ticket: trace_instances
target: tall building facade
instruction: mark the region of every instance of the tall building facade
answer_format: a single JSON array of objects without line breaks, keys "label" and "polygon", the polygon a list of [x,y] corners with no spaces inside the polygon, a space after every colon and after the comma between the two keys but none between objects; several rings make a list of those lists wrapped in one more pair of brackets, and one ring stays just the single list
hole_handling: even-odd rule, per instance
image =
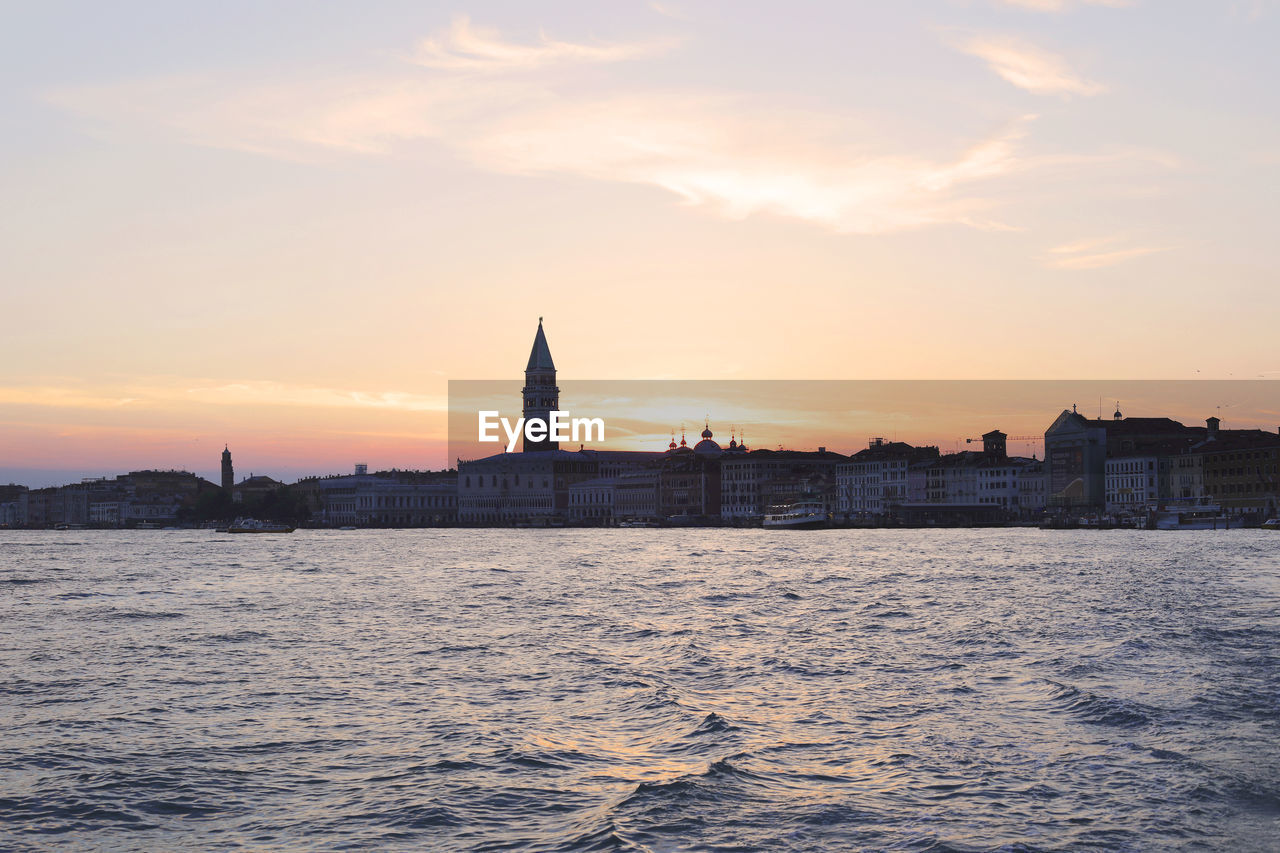
[{"label": "tall building facade", "polygon": [[[523,413],[526,423],[535,418],[549,424],[551,411],[558,409],[559,389],[556,385],[556,371],[542,325],[542,318],[539,318],[539,324],[525,372],[525,384],[522,390],[523,398]],[[523,451],[558,450],[558,443],[549,436],[533,441],[527,435],[523,441]]]}]

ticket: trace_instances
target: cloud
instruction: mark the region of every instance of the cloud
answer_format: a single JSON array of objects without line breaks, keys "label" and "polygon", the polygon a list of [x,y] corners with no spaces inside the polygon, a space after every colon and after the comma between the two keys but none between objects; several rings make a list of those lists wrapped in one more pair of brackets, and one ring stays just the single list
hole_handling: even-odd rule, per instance
[{"label": "cloud", "polygon": [[1080,0],[1076,3],[1071,0],[1000,0],[1004,5],[1042,12],[1064,12],[1077,5],[1091,5],[1115,8],[1124,8],[1133,5],[1133,0]]},{"label": "cloud", "polygon": [[543,34],[536,45],[525,45],[504,41],[496,31],[474,27],[467,16],[456,16],[449,30],[422,40],[413,60],[426,67],[456,71],[501,72],[533,69],[565,63],[602,63],[629,60],[665,51],[674,45],[672,40],[647,43],[619,44],[584,44],[554,40]]},{"label": "cloud", "polygon": [[1077,94],[1084,96],[1095,95],[1105,91],[1105,87],[1076,75],[1061,58],[1030,44],[1006,37],[983,36],[971,38],[958,46],[961,51],[984,60],[994,72],[1011,84],[1034,94],[1059,95]]},{"label": "cloud", "polygon": [[1101,238],[1066,244],[1048,250],[1051,257],[1045,259],[1045,265],[1052,269],[1077,270],[1095,269],[1116,265],[1135,258],[1170,250],[1171,247],[1143,246],[1119,249],[1106,249],[1117,242],[1117,238]]},{"label": "cloud", "polygon": [[648,5],[650,9],[659,15],[681,21],[689,21],[692,19],[690,15],[680,7],[669,3],[661,3],[656,0],[652,0]]},{"label": "cloud", "polygon": [[[1016,228],[992,216],[996,204],[986,184],[1035,169],[1083,168],[1102,160],[1135,159],[1134,153],[1030,155],[1023,150],[1034,116],[1013,119],[942,152],[913,153],[896,140],[876,137],[854,116],[719,93],[565,91],[531,70],[564,61],[608,61],[637,54],[637,46],[583,46],[545,39],[533,46],[516,45],[474,28],[463,18],[445,34],[428,40],[427,68],[401,62],[384,69],[339,77],[312,75],[240,80],[203,76],[92,86],[49,93],[49,101],[94,121],[108,133],[166,131],[189,143],[306,162],[352,155],[409,159],[423,156],[424,142],[484,171],[522,175],[555,174],[662,189],[690,205],[733,220],[762,214],[791,218],[840,232],[873,234],[947,223],[989,229]],[[996,56],[976,39],[973,43],[1022,85],[1049,91],[1092,91],[1092,87],[1028,50]]]},{"label": "cloud", "polygon": [[339,77],[310,76],[250,82],[209,76],[186,76],[57,90],[45,94],[51,104],[94,120],[93,132],[115,134],[133,129],[167,130],[189,143],[305,162],[314,161],[336,152],[383,156],[397,143],[435,139],[486,114],[527,107],[542,98],[541,89],[518,81],[468,80],[372,73]]},{"label": "cloud", "polygon": [[0,387],[0,404],[64,408],[103,409],[111,409],[122,408],[138,401],[138,397],[115,394],[104,394],[79,388],[48,386],[19,386],[15,387]]},{"label": "cloud", "polygon": [[947,222],[988,227],[979,212],[988,204],[963,192],[972,185],[1022,168],[1017,149],[1030,119],[1022,119],[944,160],[866,152],[847,142],[806,137],[794,128],[821,125],[822,120],[771,112],[769,122],[756,121],[734,105],[703,99],[639,98],[564,106],[503,121],[472,141],[471,156],[490,169],[518,173],[569,173],[602,180],[655,186],[676,194],[688,205],[706,207],[732,220],[765,213],[802,220],[843,232],[875,233]]},{"label": "cloud", "polygon": [[381,78],[287,81],[221,89],[214,81],[182,79],[65,91],[49,96],[59,106],[102,121],[108,127],[166,128],[187,142],[307,162],[342,153],[392,157],[409,143],[435,142],[481,169],[508,174],[558,174],[657,187],[677,195],[683,202],[734,219],[765,213],[802,220],[842,232],[873,233],[947,222],[983,227],[1005,227],[983,215],[990,203],[972,193],[981,182],[1030,165],[1017,152],[1030,118],[1014,121],[944,158],[876,152],[853,120],[812,110],[788,111],[775,104],[766,109],[730,96],[641,95],[601,98],[560,95],[532,81],[449,77],[424,79],[395,75]]},{"label": "cloud", "polygon": [[357,408],[388,409],[419,412],[424,411],[447,412],[447,400],[441,396],[420,395],[396,391],[370,392],[306,386],[297,386],[267,381],[243,381],[186,389],[186,399],[223,405],[255,405],[296,406],[326,408]]},{"label": "cloud", "polygon": [[447,400],[443,397],[395,391],[370,392],[297,385],[258,380],[208,383],[192,387],[160,379],[139,384],[105,388],[96,385],[93,389],[69,385],[21,386],[0,387],[0,403],[25,406],[92,409],[144,408],[177,403],[209,403],[223,406],[234,405],[396,410],[410,412],[442,412],[447,410]]}]

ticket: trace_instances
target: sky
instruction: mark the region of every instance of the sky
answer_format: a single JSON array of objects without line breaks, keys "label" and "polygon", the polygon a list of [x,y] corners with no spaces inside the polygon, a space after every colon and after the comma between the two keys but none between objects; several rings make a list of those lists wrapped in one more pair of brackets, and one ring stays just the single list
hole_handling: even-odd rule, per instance
[{"label": "sky", "polygon": [[907,3],[479,2],[455,4],[380,2],[68,3],[11,4],[0,32],[0,271],[0,479],[36,485],[145,467],[186,469],[215,477],[223,444],[232,446],[238,472],[292,476],[372,468],[445,465],[448,380],[518,378],[541,315],[562,377],[594,379],[1279,379],[1276,199],[1280,197],[1280,4],[1274,0],[922,0]]}]

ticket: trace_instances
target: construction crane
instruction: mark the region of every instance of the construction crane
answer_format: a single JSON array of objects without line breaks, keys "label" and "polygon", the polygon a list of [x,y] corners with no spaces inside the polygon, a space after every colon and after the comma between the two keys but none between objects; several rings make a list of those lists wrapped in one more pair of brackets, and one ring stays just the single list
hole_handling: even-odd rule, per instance
[{"label": "construction crane", "polygon": [[[1028,447],[1034,458],[1034,448],[1031,443],[1043,442],[1043,435],[1020,435],[1018,436],[1006,436],[1006,443],[1017,442],[1026,442]],[[965,444],[979,443],[983,442],[983,438],[964,438]]]}]

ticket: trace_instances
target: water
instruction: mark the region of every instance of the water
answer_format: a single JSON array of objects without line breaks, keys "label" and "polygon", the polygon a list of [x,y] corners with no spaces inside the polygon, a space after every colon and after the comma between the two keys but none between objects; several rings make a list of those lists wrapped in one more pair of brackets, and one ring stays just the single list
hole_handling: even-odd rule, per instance
[{"label": "water", "polygon": [[514,850],[1277,850],[1280,831],[1280,535],[1265,532],[901,531],[566,530],[317,532],[242,538],[203,532],[0,532],[0,848],[20,850],[315,849]]}]

